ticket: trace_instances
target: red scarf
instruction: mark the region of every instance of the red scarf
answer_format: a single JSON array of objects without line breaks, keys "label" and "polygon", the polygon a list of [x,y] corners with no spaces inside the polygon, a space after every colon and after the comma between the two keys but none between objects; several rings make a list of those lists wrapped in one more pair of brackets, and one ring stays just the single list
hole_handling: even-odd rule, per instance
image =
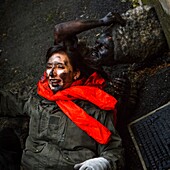
[{"label": "red scarf", "polygon": [[39,81],[38,84],[38,91],[37,91],[39,95],[51,101],[55,101],[56,103],[60,108],[75,124],[98,142],[101,144],[107,144],[110,138],[111,134],[111,133],[107,128],[94,118],[92,117],[88,114],[81,108],[73,102],[71,101],[77,99],[78,99],[90,101],[92,103],[96,105],[100,108],[104,110],[113,110],[115,114],[115,106],[117,102],[117,100],[113,97],[102,90],[100,88],[104,87],[105,80],[101,77],[95,72],[90,76],[87,80],[83,79],[75,81],[69,88],[59,91],[58,92],[54,94],[48,85],[48,82],[45,75],[44,79]]}]

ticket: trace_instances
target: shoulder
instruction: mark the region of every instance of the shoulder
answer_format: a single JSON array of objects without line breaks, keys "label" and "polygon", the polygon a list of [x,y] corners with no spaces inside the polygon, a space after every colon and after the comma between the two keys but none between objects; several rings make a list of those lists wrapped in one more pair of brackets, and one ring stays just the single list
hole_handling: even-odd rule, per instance
[{"label": "shoulder", "polygon": [[85,112],[94,117],[97,119],[102,118],[100,117],[105,117],[110,115],[114,116],[113,115],[112,111],[108,111],[100,109],[99,107],[88,101],[80,100],[76,100],[75,103],[85,111]]}]

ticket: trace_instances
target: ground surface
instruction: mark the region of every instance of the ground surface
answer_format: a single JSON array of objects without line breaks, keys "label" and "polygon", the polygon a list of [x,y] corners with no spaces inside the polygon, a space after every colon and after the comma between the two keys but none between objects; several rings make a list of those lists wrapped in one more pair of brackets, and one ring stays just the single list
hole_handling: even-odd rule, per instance
[{"label": "ground surface", "polygon": [[[25,0],[0,0],[0,21],[1,25],[0,30],[1,43],[0,48],[2,51],[1,57],[2,57],[1,63],[2,72],[0,77],[1,85],[2,86],[11,82],[22,81],[26,77],[30,79],[38,78],[42,73],[43,68],[44,64],[45,53],[49,46],[53,45],[53,33],[54,25],[61,22],[71,20],[78,18],[86,19],[91,18],[97,18],[105,16],[109,11],[118,12],[122,13],[127,10],[129,7],[128,3],[121,3],[121,1],[117,0],[112,1],[108,0],[103,1],[99,0],[94,1],[92,0],[72,0],[68,1],[52,0],[33,0],[29,1]],[[89,34],[95,37],[95,32],[86,32],[85,36],[89,40],[93,39],[88,36]],[[3,63],[5,68],[2,68]],[[5,75],[2,73],[5,72]]]},{"label": "ground surface", "polygon": [[[78,18],[98,18],[103,16],[110,11],[123,13],[132,6],[129,3],[118,0],[80,0],[82,1],[76,0],[63,1],[57,0],[33,0],[29,1],[25,0],[1,0],[0,3],[0,54],[0,87],[8,89],[17,89],[23,86],[31,86],[37,82],[43,71],[44,65],[44,58],[46,50],[53,44],[53,29],[55,24],[61,22]],[[170,74],[169,59],[170,54],[166,53],[161,56],[146,67],[142,68],[137,71],[131,71],[131,78],[136,81],[139,87],[138,90],[138,101],[136,106],[129,114],[125,122],[127,123],[133,119],[147,113],[168,102],[170,98]],[[124,124],[122,134],[124,139],[124,143],[128,159],[126,169],[140,170],[140,164],[133,160],[137,159],[134,148],[129,137],[126,126]],[[90,43],[93,42],[93,38],[100,30],[87,32],[80,36],[85,37]],[[116,71],[120,72],[124,69],[130,68],[132,65],[124,65],[122,66],[116,66],[112,68],[112,72]]]}]

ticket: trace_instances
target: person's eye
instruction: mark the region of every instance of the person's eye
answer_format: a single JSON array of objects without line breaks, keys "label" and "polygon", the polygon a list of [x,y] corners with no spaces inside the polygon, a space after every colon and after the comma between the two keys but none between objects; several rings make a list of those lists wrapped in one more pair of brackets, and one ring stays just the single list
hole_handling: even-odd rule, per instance
[{"label": "person's eye", "polygon": [[64,66],[59,64],[59,65],[56,66],[60,69],[64,69],[65,67]]},{"label": "person's eye", "polygon": [[53,67],[50,65],[46,65],[46,69],[49,69]]}]

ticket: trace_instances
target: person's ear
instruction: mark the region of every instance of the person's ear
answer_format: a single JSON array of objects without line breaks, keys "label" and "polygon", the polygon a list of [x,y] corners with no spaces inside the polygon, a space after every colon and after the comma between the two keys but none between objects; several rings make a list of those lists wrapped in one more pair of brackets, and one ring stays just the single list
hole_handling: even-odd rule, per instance
[{"label": "person's ear", "polygon": [[73,76],[74,80],[77,80],[80,76],[81,72],[80,74],[80,70],[76,70],[74,73],[74,78]]}]

